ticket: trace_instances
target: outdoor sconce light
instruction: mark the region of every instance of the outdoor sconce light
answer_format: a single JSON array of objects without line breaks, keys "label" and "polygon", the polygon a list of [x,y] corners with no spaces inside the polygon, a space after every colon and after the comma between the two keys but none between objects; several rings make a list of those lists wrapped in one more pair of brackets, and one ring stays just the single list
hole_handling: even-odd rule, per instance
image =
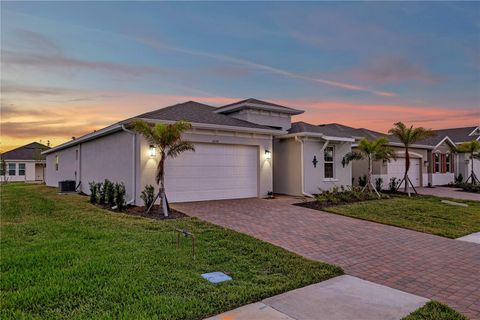
[{"label": "outdoor sconce light", "polygon": [[271,151],[267,150],[265,150],[265,158],[266,160],[270,160],[272,158]]},{"label": "outdoor sconce light", "polygon": [[428,161],[424,161],[424,166],[427,167],[428,165]]},{"label": "outdoor sconce light", "polygon": [[155,157],[156,153],[156,149],[154,145],[150,145],[149,147],[149,151],[148,153],[150,157]]}]

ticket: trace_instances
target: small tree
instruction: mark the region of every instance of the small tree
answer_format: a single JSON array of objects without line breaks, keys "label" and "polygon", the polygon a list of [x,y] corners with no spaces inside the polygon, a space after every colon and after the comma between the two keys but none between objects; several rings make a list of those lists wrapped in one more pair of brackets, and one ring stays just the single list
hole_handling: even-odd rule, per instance
[{"label": "small tree", "polygon": [[193,144],[190,142],[182,140],[182,134],[193,127],[189,122],[183,121],[179,121],[173,124],[156,123],[155,125],[151,125],[142,120],[132,122],[133,130],[141,134],[148,142],[159,150],[160,154],[160,158],[158,162],[156,173],[156,182],[159,187],[158,193],[147,212],[148,213],[158,197],[161,202],[161,207],[165,216],[168,216],[168,204],[166,195],[164,182],[165,170],[165,161],[167,157],[174,158],[186,151],[195,151]]},{"label": "small tree", "polygon": [[1,174],[3,177],[3,182],[6,183],[7,183],[6,172],[6,163],[4,159],[0,155],[0,168]]},{"label": "small tree", "polygon": [[399,188],[403,181],[404,183],[404,190],[410,197],[410,193],[408,185],[410,184],[416,193],[416,191],[413,184],[408,176],[408,171],[410,167],[410,158],[409,149],[411,145],[417,142],[427,138],[435,135],[436,133],[430,129],[426,129],[422,127],[415,128],[412,126],[408,128],[401,122],[394,123],[394,127],[389,130],[389,133],[398,138],[405,148],[405,171],[404,176],[398,186]]},{"label": "small tree", "polygon": [[145,208],[146,209],[150,208],[150,207],[154,201],[155,197],[155,191],[153,186],[151,185],[146,185],[144,190],[141,193],[140,198],[143,200]]},{"label": "small tree", "polygon": [[366,184],[363,188],[362,191],[368,190],[376,193],[378,197],[381,197],[377,189],[372,181],[372,169],[373,161],[379,161],[395,159],[395,154],[393,149],[388,146],[388,141],[385,137],[381,137],[373,141],[364,138],[358,142],[358,150],[352,151],[344,156],[343,161],[344,165],[348,164],[351,160],[360,160],[367,159],[368,163],[368,171]]},{"label": "small tree", "polygon": [[113,207],[115,204],[115,194],[114,185],[110,180],[106,179],[105,180],[103,186],[105,194],[105,202],[111,207]]},{"label": "small tree", "polygon": [[470,160],[471,164],[471,173],[467,179],[466,178],[465,182],[468,183],[470,179],[472,184],[480,183],[480,182],[476,175],[474,171],[474,159],[480,159],[480,142],[476,140],[472,140],[472,141],[462,143],[462,144],[458,146],[457,151],[463,153],[469,153]]}]

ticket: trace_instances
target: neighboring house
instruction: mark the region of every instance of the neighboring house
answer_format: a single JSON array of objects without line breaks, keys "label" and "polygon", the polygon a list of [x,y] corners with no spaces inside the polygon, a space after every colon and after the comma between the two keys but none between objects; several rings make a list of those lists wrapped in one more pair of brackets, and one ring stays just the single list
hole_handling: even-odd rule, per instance
[{"label": "neighboring house", "polygon": [[[33,142],[31,143],[17,148],[1,154],[1,158],[5,161],[6,165],[5,179],[12,182],[37,181],[44,181],[45,157],[42,152],[49,149],[49,147],[37,142]],[[4,178],[4,173],[0,171],[0,178],[2,182]],[[1,171],[4,168],[0,168]]]},{"label": "neighboring house", "polygon": [[[456,154],[452,151],[457,144],[479,138],[480,127],[468,127],[466,128],[459,128],[436,130],[436,135],[418,142],[410,147],[409,151],[410,157],[410,163],[409,176],[414,186],[427,186],[444,185],[455,181],[455,177],[461,172],[465,180],[470,173],[470,168],[468,165],[468,155],[462,154]],[[372,140],[377,138],[383,136],[389,139],[389,144],[395,151],[398,159],[390,161],[374,161],[372,171],[374,180],[380,178],[383,180],[382,188],[388,188],[389,181],[393,178],[402,179],[405,171],[405,151],[402,143],[395,137],[363,128],[358,129],[334,123],[334,124],[319,125],[334,134],[340,134],[349,135],[355,138],[356,142],[362,138],[366,138]],[[354,184],[358,184],[360,178],[367,174],[368,170],[367,161],[352,161],[352,175],[354,179]],[[475,168],[480,167],[476,159]],[[357,143],[353,143],[354,150]]]},{"label": "neighboring house", "polygon": [[[137,204],[142,204],[140,193],[147,184],[155,185],[154,180],[159,153],[152,149],[143,137],[127,129],[126,125],[136,118],[151,122],[172,123],[179,120],[191,121],[193,128],[183,137],[195,144],[196,152],[185,152],[177,158],[167,160],[165,181],[168,199],[173,202],[255,197],[264,197],[274,190],[274,176],[273,165],[276,155],[272,159],[273,147],[273,140],[281,136],[288,140],[295,141],[288,131],[291,126],[291,116],[303,113],[302,111],[254,99],[248,99],[218,108],[191,101],[160,109],[139,115],[70,141],[44,152],[47,161],[46,182],[48,186],[57,186],[60,180],[75,180],[80,191],[89,194],[89,182],[100,182],[107,178],[112,181],[125,183],[128,201]],[[342,168],[338,161],[342,156],[343,149],[339,149],[335,152],[334,173],[340,176]],[[323,156],[318,153],[318,170],[323,167]],[[300,178],[300,162],[298,171],[292,179]],[[320,140],[323,135],[313,134],[315,140]],[[293,194],[301,194],[301,188],[293,192]],[[298,160],[301,155],[299,147]],[[351,151],[346,146],[345,151]],[[293,182],[285,181],[287,185]]]}]

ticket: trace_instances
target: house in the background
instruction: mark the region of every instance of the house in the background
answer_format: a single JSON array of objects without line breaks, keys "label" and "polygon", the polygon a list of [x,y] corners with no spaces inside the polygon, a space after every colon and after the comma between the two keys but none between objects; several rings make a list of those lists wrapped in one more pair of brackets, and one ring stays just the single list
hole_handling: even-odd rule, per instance
[{"label": "house in the background", "polygon": [[125,183],[128,202],[141,205],[140,193],[147,184],[154,185],[155,169],[159,159],[159,155],[142,136],[129,130],[128,125],[133,119],[140,119],[153,123],[171,123],[181,120],[191,121],[193,127],[183,138],[194,143],[196,151],[183,153],[176,159],[167,159],[165,183],[169,202],[176,202],[255,197],[264,197],[273,192],[298,195],[341,184],[347,185],[351,183],[351,168],[342,168],[341,159],[351,150],[352,138],[330,136],[291,124],[291,116],[303,113],[303,111],[255,99],[248,99],[217,108],[191,101],[145,113],[112,125],[63,144],[44,152],[47,161],[46,182],[48,186],[57,186],[60,180],[75,180],[79,191],[89,194],[89,182],[100,182],[105,179]]},{"label": "house in the background", "polygon": [[[1,154],[1,158],[5,163],[5,173],[0,172],[0,178],[3,182],[4,177],[7,181],[16,182],[21,182],[44,181],[45,161],[45,157],[42,152],[49,149],[49,147],[37,142],[33,142]],[[0,170],[4,170],[1,167]]]},{"label": "house in the background", "polygon": [[[410,163],[409,176],[414,186],[429,186],[444,185],[455,181],[455,177],[461,173],[465,179],[470,175],[470,170],[468,155],[462,154],[455,154],[453,151],[460,143],[480,138],[480,127],[467,127],[439,130],[435,130],[436,135],[418,142],[410,147],[409,151],[410,157]],[[334,123],[332,124],[319,125],[324,131],[339,135],[344,134],[355,138],[354,150],[358,141],[363,138],[373,140],[383,136],[389,140],[389,145],[396,151],[397,159],[390,161],[374,161],[372,170],[374,180],[381,178],[383,182],[381,187],[388,188],[391,178],[402,179],[405,171],[405,151],[402,143],[395,137],[363,128],[354,128]],[[368,172],[367,161],[352,161],[352,173],[354,184],[358,184],[360,178],[364,177]],[[474,160],[475,168],[480,168],[478,160]]]}]

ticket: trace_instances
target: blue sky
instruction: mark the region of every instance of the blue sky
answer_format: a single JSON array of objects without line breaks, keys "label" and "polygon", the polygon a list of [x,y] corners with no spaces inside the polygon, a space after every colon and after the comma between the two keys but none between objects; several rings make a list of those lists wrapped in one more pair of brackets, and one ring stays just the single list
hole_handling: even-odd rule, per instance
[{"label": "blue sky", "polygon": [[433,128],[475,125],[480,121],[480,4],[473,2],[266,2],[259,3],[247,2],[99,2],[1,2],[2,96],[2,148],[29,140],[48,139],[58,142],[139,113],[191,99],[217,105],[249,97],[279,102],[307,110],[297,119],[316,123],[336,122],[385,131],[397,120]]}]

